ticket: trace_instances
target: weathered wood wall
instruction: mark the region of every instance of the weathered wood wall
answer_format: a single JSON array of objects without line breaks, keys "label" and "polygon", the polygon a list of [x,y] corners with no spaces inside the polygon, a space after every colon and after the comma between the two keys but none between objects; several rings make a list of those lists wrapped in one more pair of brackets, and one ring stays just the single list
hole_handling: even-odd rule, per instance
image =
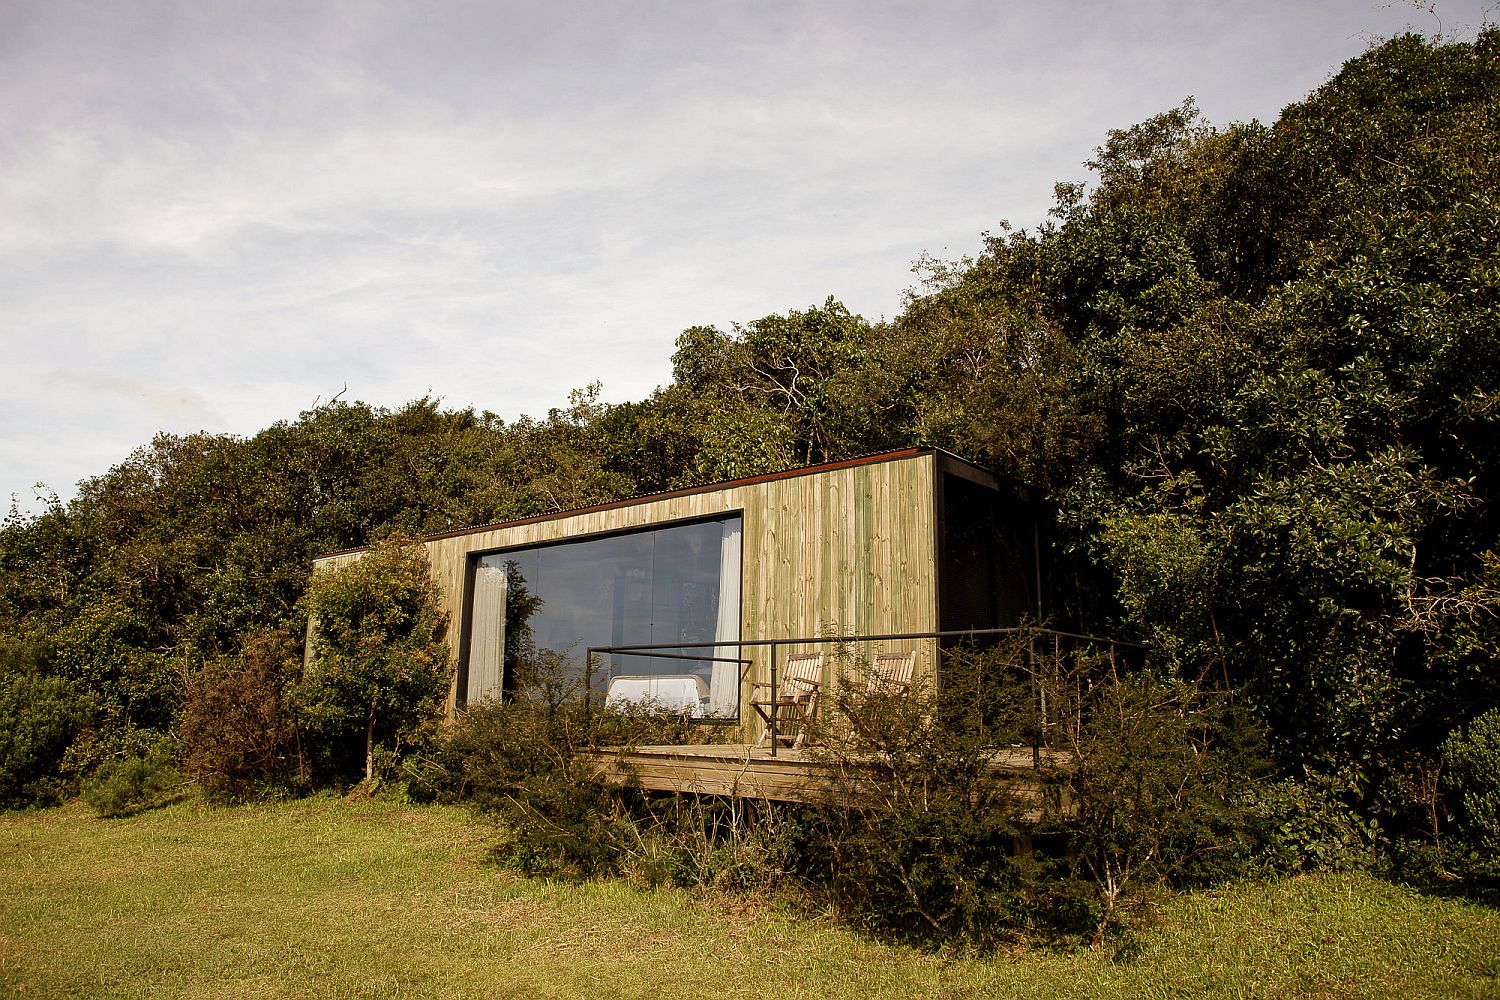
[{"label": "weathered wood wall", "polygon": [[[502,524],[426,540],[429,558],[450,619],[449,644],[458,658],[465,612],[465,584],[472,555],[733,512],[744,515],[741,614],[743,640],[835,634],[873,634],[936,630],[936,575],[934,487],[938,455],[929,451],[911,451],[855,463],[695,491],[688,491],[547,518]],[[751,683],[768,675],[766,649],[751,647],[746,656],[757,660],[744,681],[741,716],[748,741],[758,737],[747,702]],[[936,645],[926,642],[885,644],[891,649],[919,649],[919,676],[931,677]],[[358,555],[331,555],[314,564],[318,571]],[[456,682],[448,702],[452,708],[457,695]]]}]

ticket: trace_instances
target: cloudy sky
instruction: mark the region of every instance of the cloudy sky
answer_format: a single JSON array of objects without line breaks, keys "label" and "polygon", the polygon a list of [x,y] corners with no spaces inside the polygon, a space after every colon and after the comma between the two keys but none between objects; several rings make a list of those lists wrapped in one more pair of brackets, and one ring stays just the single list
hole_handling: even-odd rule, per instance
[{"label": "cloudy sky", "polygon": [[78,479],[103,472],[160,431],[250,433],[336,395],[392,406],[429,393],[511,417],[565,403],[568,390],[599,379],[607,400],[638,399],[667,378],[674,337],[690,324],[727,325],[837,297],[870,319],[896,313],[916,256],[969,254],[1000,220],[1031,227],[1044,217],[1055,180],[1086,178],[1082,163],[1111,127],[1125,127],[1193,96],[1211,122],[1272,118],[1374,39],[1406,28],[1459,31],[1482,20],[1484,2],[1440,2],[1441,25],[1422,9],[1363,0],[849,2],[321,2],[0,0],[0,494],[34,510],[34,482],[70,497]]}]

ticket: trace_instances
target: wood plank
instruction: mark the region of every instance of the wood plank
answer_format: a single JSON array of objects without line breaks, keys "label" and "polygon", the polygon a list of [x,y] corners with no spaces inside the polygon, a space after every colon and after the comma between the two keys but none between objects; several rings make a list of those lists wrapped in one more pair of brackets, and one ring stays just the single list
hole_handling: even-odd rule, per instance
[{"label": "wood plank", "polygon": [[[833,767],[800,751],[786,750],[771,758],[766,748],[741,745],[710,745],[706,746],[658,746],[596,751],[591,756],[599,775],[616,784],[632,783],[643,789],[684,794],[703,794],[806,803],[823,803],[877,792],[884,766],[876,761],[850,763],[841,779]],[[991,768],[1019,801],[1039,804],[1022,815],[1031,822],[1041,818],[1042,784],[1030,748],[1007,748],[994,753]],[[1045,772],[1067,767],[1067,756],[1046,751],[1040,761]]]}]

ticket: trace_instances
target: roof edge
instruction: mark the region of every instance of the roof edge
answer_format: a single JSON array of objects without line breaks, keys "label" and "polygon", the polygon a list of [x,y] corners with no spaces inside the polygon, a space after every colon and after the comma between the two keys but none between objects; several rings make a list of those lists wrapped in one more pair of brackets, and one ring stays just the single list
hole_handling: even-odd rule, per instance
[{"label": "roof edge", "polygon": [[[419,541],[428,542],[517,526],[554,520],[596,512],[774,481],[927,455],[941,455],[951,461],[960,462],[994,475],[975,463],[939,448],[922,446],[912,446],[838,461],[794,468],[666,491],[644,494],[612,501],[537,515],[489,523],[420,536]],[[367,551],[372,546],[366,545],[314,555],[313,561],[317,562]]]}]

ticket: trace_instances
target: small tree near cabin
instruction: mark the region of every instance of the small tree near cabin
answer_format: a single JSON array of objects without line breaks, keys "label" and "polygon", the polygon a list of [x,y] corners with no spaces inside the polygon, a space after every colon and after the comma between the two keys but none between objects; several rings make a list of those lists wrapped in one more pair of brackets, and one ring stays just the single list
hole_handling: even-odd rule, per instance
[{"label": "small tree near cabin", "polygon": [[452,667],[444,637],[447,621],[430,575],[424,547],[409,537],[393,537],[374,546],[355,562],[312,577],[304,599],[311,623],[309,667],[296,693],[309,733],[322,738],[331,757],[347,759],[347,751],[362,735],[364,742],[364,779],[368,784],[374,777],[376,749],[390,739],[399,747],[401,739],[436,709],[448,687]]}]

